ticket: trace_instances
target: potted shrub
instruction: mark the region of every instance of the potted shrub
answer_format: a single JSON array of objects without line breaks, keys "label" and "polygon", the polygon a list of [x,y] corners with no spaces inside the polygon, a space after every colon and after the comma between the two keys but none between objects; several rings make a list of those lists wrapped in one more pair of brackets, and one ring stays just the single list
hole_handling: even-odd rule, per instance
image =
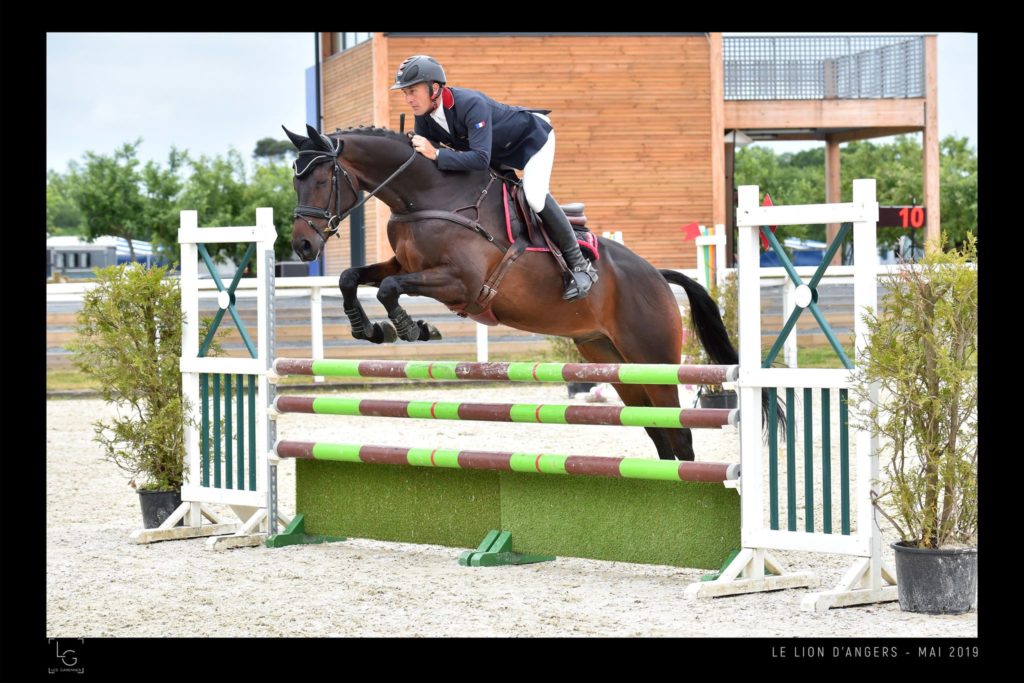
[{"label": "potted shrub", "polygon": [[74,364],[83,372],[97,381],[101,398],[118,406],[118,416],[110,421],[99,420],[94,423],[95,440],[103,446],[104,456],[130,475],[129,485],[139,492],[145,528],[157,527],[180,503],[180,494],[185,468],[184,428],[186,417],[182,395],[179,362],[181,350],[182,314],[178,280],[164,278],[168,269],[161,267],[145,268],[137,263],[94,270],[97,285],[84,295],[82,309],[78,316],[77,341],[69,346],[74,354]]},{"label": "potted shrub", "polygon": [[[710,295],[717,302],[722,313],[722,317],[731,342],[735,346],[738,340],[738,307],[737,303],[738,291],[737,275],[735,271],[726,276],[721,287],[712,284]],[[726,390],[722,384],[708,384],[698,387],[698,397],[701,408],[736,408],[738,404],[736,391]],[[684,315],[682,320],[683,328],[683,338],[682,353],[687,364],[713,364],[700,342],[695,330],[692,329],[689,315]]]},{"label": "potted shrub", "polygon": [[[879,456],[885,458],[876,506],[893,525],[902,539],[894,544],[900,607],[906,611],[954,614],[968,611],[975,600],[977,583],[977,398],[978,287],[975,238],[969,234],[962,250],[929,250],[917,268],[905,266],[883,280],[887,290],[880,307],[884,313],[869,312],[864,316],[870,330],[870,340],[860,359],[855,396],[870,407],[860,420],[880,439]],[[881,391],[872,395],[871,384],[876,383]]]}]

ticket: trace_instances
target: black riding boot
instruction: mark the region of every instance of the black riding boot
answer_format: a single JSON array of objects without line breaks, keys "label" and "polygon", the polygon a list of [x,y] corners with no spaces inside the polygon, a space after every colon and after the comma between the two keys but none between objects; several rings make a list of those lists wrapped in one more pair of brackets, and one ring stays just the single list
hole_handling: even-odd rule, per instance
[{"label": "black riding boot", "polygon": [[591,263],[583,257],[572,227],[561,208],[549,193],[545,201],[544,209],[540,212],[540,216],[553,240],[562,252],[567,264],[572,271],[572,278],[565,290],[563,299],[572,300],[586,297],[592,285],[598,278],[598,273]]}]

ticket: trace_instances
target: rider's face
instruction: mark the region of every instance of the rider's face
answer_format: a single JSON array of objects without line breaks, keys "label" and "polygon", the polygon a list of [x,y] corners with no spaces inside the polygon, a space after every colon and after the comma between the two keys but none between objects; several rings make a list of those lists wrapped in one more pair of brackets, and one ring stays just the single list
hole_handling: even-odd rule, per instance
[{"label": "rider's face", "polygon": [[435,85],[426,83],[419,83],[401,89],[406,102],[410,106],[415,116],[420,116],[430,112],[432,104],[430,97],[430,87],[436,88],[440,87]]}]

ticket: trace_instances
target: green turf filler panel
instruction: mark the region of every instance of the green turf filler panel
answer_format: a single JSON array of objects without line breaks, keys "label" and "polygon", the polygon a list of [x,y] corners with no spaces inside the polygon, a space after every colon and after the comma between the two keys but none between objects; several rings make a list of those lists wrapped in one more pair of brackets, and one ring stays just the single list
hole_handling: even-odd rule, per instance
[{"label": "green turf filler panel", "polygon": [[356,537],[390,541],[435,544],[484,552],[478,544],[494,529],[511,534],[511,546],[500,551],[531,555],[548,555],[667,565],[716,570],[732,550],[740,546],[739,496],[736,491],[715,483],[654,481],[469,470],[416,468],[401,466],[307,460],[296,460],[297,510],[304,514],[307,534]]},{"label": "green turf filler panel", "polygon": [[305,514],[307,533],[365,538],[389,541],[444,545],[452,547],[475,548],[491,529],[500,529],[499,473],[490,471],[418,468],[392,465],[304,460],[296,460],[296,510]]},{"label": "green turf filler panel", "polygon": [[502,472],[501,529],[512,532],[512,550],[519,552],[708,569],[718,569],[723,559],[740,544],[739,496],[736,491],[714,483],[652,481],[570,476],[556,477]]}]

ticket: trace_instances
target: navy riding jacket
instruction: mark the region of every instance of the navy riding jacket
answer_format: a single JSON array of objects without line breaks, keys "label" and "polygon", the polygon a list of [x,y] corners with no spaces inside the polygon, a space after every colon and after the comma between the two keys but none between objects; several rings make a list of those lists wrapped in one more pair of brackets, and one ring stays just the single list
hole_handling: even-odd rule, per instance
[{"label": "navy riding jacket", "polygon": [[436,161],[439,169],[449,171],[485,170],[490,166],[506,165],[521,170],[526,163],[546,142],[552,126],[526,108],[500,103],[475,90],[447,86],[442,91],[441,103],[451,134],[447,132],[433,120],[429,114],[415,117],[415,133],[429,139],[436,148],[441,141],[454,149],[439,148]]}]

